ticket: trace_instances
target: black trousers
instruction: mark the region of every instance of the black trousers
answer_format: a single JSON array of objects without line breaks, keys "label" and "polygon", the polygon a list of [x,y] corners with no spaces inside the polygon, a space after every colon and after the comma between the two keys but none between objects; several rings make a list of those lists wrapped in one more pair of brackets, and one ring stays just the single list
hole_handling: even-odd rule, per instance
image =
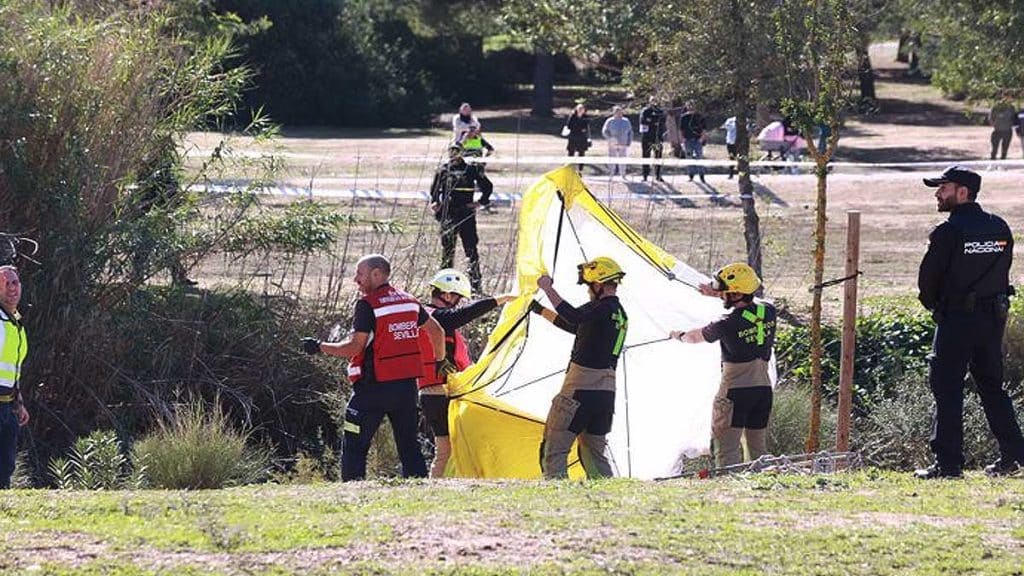
[{"label": "black trousers", "polygon": [[368,453],[372,439],[383,419],[386,415],[391,425],[397,450],[402,466],[402,476],[407,477],[427,477],[427,471],[425,461],[418,441],[418,395],[415,379],[386,382],[359,382],[353,386],[354,392],[346,408],[341,463],[342,481],[360,480],[365,478]]},{"label": "black trousers", "polygon": [[476,226],[475,213],[471,211],[452,211],[441,222],[441,235],[442,253],[441,268],[452,268],[454,263],[456,240],[461,239],[462,245],[469,264],[467,273],[473,290],[478,293],[482,293],[482,280],[478,250],[479,239]]},{"label": "black trousers", "polygon": [[1000,159],[1006,159],[1008,150],[1013,137],[1013,132],[1008,130],[1009,131],[993,131],[990,137],[991,145],[991,159],[995,160],[997,155],[997,151],[1000,152]]},{"label": "black trousers", "polygon": [[[647,158],[651,157],[652,153],[655,158],[660,159],[663,155],[663,144],[664,143],[646,140],[641,140],[642,150],[642,157]],[[644,178],[648,177],[650,173],[650,165],[644,164],[642,168],[642,174]],[[661,175],[661,165],[655,165],[655,176],[660,179]]]},{"label": "black trousers", "polygon": [[13,403],[1,403],[0,408],[0,489],[5,489],[10,487],[11,478],[15,468],[17,444],[19,428],[13,407]]},{"label": "black trousers", "polygon": [[964,463],[963,450],[963,425],[964,379],[968,369],[975,382],[989,426],[998,444],[1001,455],[1004,459],[1024,462],[1024,442],[1010,397],[1003,388],[1003,358],[1002,345],[1005,323],[994,311],[977,312],[950,312],[939,322],[934,335],[933,348],[930,358],[929,383],[935,399],[935,407],[931,448],[941,469],[953,471],[962,469]]}]

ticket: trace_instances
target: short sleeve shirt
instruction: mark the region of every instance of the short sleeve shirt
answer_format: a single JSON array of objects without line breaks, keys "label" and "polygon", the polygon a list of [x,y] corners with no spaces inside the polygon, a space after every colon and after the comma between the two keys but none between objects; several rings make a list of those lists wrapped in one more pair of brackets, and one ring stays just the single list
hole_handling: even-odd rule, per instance
[{"label": "short sleeve shirt", "polygon": [[757,303],[746,307],[733,309],[726,317],[703,328],[702,333],[705,340],[709,342],[720,341],[723,361],[737,363],[748,362],[757,359],[769,360],[774,342],[776,323],[776,308],[770,304],[764,303]]}]

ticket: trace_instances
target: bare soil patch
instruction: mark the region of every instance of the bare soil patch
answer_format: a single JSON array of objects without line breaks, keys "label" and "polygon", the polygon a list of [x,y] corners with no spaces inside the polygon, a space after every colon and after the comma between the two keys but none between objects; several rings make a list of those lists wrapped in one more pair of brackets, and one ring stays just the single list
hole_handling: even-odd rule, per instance
[{"label": "bare soil patch", "polygon": [[[826,278],[843,276],[846,211],[862,212],[862,231],[860,297],[869,301],[873,296],[916,295],[916,272],[927,243],[927,232],[945,216],[936,213],[932,192],[923,186],[920,177],[937,172],[937,167],[916,171],[870,168],[838,168],[829,176],[828,231]],[[895,43],[875,45],[872,58],[879,72],[879,113],[849,118],[845,124],[836,160],[866,162],[952,162],[988,158],[990,129],[980,121],[987,110],[948,100],[922,80],[903,77],[904,65],[895,62]],[[639,182],[637,166],[632,181],[609,180],[604,167],[585,167],[584,179],[595,194],[606,200],[637,229],[691,265],[707,271],[745,256],[742,222],[735,181],[722,174],[709,174],[707,186],[689,182],[683,170],[667,169],[665,184]],[[297,189],[353,189],[425,194],[451,134],[440,117],[435,128],[424,130],[290,130],[272,148],[289,162],[283,181]],[[272,263],[254,263],[240,271],[236,263],[206,262],[202,274],[205,286],[221,277],[273,272],[282,291],[314,295],[335,276],[345,280],[356,257],[370,251],[384,251],[400,260],[400,284],[414,291],[439,261],[437,229],[422,200],[358,201],[338,200],[338,208],[371,218],[390,218],[406,224],[406,232],[386,237],[367,229],[351,233],[334,257],[304,262],[307,278],[300,288]],[[764,272],[768,293],[801,314],[810,304],[815,180],[810,174],[764,173],[754,176],[763,236]],[[526,109],[479,110],[487,138],[497,147],[499,157],[563,155],[565,141],[557,136],[560,119],[545,123],[513,121],[527,113]],[[478,217],[487,291],[495,294],[510,288],[517,210],[514,202],[497,202],[494,210]],[[1024,218],[1024,170],[1003,170],[996,161],[985,171],[981,202],[1019,228]],[[552,165],[492,165],[488,167],[498,195],[521,192]],[[842,289],[825,290],[826,315],[838,317]],[[219,135],[194,134],[189,145],[200,151],[212,148]],[[718,131],[707,149],[708,158],[726,158]],[[235,146],[247,154],[259,153],[260,148],[242,138]],[[1010,154],[1021,158],[1020,141],[1015,139]],[[603,143],[596,139],[592,153],[603,154]],[[1024,271],[1017,263],[1012,276],[1020,277]],[[605,111],[596,109],[595,125]],[[638,145],[630,153],[639,157]]]}]

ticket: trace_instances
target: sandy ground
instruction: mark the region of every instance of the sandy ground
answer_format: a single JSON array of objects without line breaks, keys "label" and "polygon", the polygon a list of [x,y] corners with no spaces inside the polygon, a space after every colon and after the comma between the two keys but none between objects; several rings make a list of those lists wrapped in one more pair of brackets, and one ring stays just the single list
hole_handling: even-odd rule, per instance
[{"label": "sandy ground", "polygon": [[[861,297],[915,294],[916,271],[931,227],[944,217],[936,213],[933,192],[923,186],[920,177],[941,171],[930,167],[924,170],[837,167],[829,177],[827,278],[843,276],[847,210],[861,211]],[[947,100],[921,80],[904,78],[902,64],[894,63],[895,44],[883,44],[875,47],[880,113],[848,119],[842,130],[837,162],[949,162],[988,159],[990,129],[984,125],[984,110]],[[271,147],[257,147],[242,137],[234,142],[236,152],[250,156],[273,151],[287,162],[279,181],[302,189],[360,189],[411,193],[428,191],[433,172],[450,136],[441,118],[432,130],[288,130]],[[610,179],[604,166],[587,166],[582,173],[591,190],[621,212],[634,227],[693,266],[710,271],[730,260],[743,259],[742,218],[734,182],[721,173],[709,173],[707,186],[687,181],[684,169],[666,169],[666,183],[641,183],[633,166],[631,180]],[[800,313],[809,306],[815,179],[809,174],[771,173],[765,169],[755,176],[763,235],[764,268],[767,291]],[[306,271],[313,275],[347,275],[346,265],[364,249],[386,249],[406,256],[406,264],[426,275],[437,255],[432,221],[416,200],[371,203],[338,200],[339,208],[372,218],[388,217],[406,224],[406,233],[387,239],[368,234],[347,237],[344,254],[331,263],[315,262]],[[528,110],[479,110],[486,134],[502,158],[564,154],[564,140],[556,136],[562,120],[551,118],[547,131],[520,131],[523,126],[538,129],[538,121],[525,119]],[[1013,228],[1024,226],[1024,204],[1016,197],[1024,191],[1021,142],[1015,139],[1009,155],[1017,164],[994,162],[980,166],[984,179],[980,203],[1005,217]],[[514,239],[515,203],[501,205],[479,217],[487,288],[497,292],[507,287],[511,262],[508,248]],[[498,195],[520,192],[552,165],[489,165],[488,170]],[[213,147],[221,135],[194,134],[188,148],[196,155]],[[720,130],[706,149],[709,159],[726,158]],[[838,286],[824,292],[829,314],[837,313],[842,290]],[[204,277],[236,274],[220,264],[204,266]],[[603,153],[603,143],[595,142],[594,153]],[[639,145],[634,145],[631,156],[639,156]],[[1013,276],[1024,273],[1018,264]],[[417,273],[406,278],[415,284]]]}]

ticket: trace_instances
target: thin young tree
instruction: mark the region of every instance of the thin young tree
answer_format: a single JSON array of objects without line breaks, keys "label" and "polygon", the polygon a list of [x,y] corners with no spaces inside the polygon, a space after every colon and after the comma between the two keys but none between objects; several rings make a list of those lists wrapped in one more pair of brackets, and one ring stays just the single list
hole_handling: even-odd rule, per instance
[{"label": "thin young tree", "polygon": [[[828,165],[839,143],[842,115],[851,101],[851,78],[856,76],[857,39],[848,0],[781,0],[777,5],[775,21],[777,50],[786,57],[787,96],[783,102],[783,109],[808,142],[807,150],[814,162],[817,182],[813,258],[813,293],[810,328],[812,396],[809,432],[805,448],[810,452],[818,451],[820,441],[822,386],[822,287],[826,242]],[[826,136],[820,149],[815,142],[815,135],[823,132]]]}]

